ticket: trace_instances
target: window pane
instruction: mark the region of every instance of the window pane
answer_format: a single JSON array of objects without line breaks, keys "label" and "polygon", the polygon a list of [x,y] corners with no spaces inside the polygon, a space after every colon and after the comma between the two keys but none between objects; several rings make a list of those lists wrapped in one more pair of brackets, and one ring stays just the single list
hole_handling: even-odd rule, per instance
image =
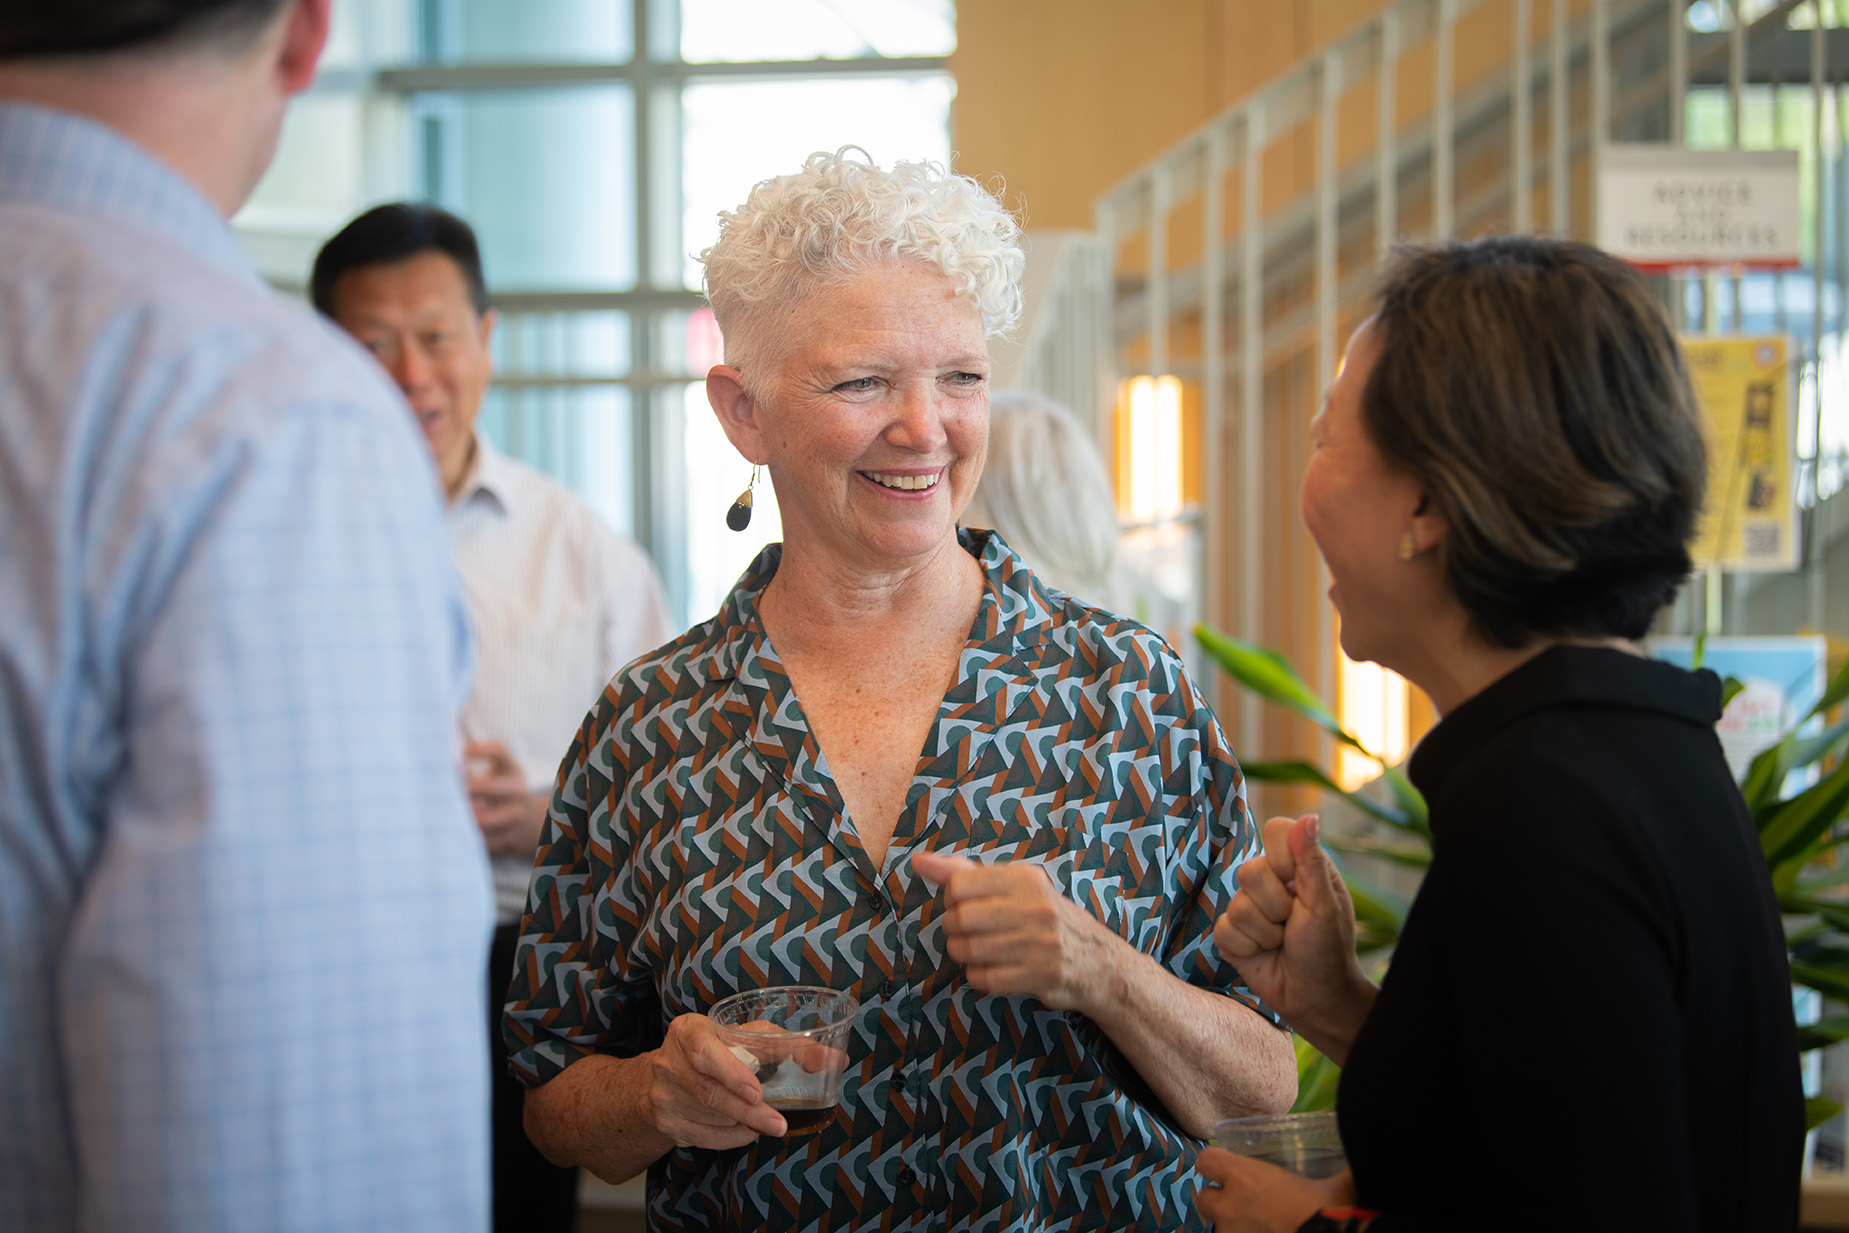
[{"label": "window pane", "polygon": [[625,375],[629,366],[629,317],[616,311],[504,312],[491,339],[491,351],[497,381],[505,383],[512,379],[604,378]]},{"label": "window pane", "polygon": [[620,386],[513,388],[495,386],[486,395],[477,425],[499,449],[559,481],[579,495],[617,531],[629,535],[634,522],[629,390]]},{"label": "window pane", "polygon": [[682,0],[682,57],[691,62],[771,60],[878,56],[942,56],[955,49],[954,9],[951,0]]},{"label": "window pane", "polygon": [[620,289],[635,285],[635,202],[632,99],[627,86],[612,85],[539,91],[513,91],[421,96],[418,101],[420,146],[426,195],[465,217],[479,232],[490,289]]},{"label": "window pane", "polygon": [[266,278],[283,287],[305,287],[317,248],[386,186],[366,181],[366,108],[359,95],[311,92],[295,101],[286,114],[277,153],[262,180],[234,220],[247,253]]},{"label": "window pane", "polygon": [[955,85],[947,74],[926,76],[691,84],[684,90],[684,251],[688,252],[687,286],[700,286],[701,270],[694,257],[716,239],[718,212],[735,208],[758,180],[795,171],[810,153],[857,143],[884,167],[901,160],[949,160],[948,118]]},{"label": "window pane", "polygon": [[723,519],[732,502],[750,483],[751,468],[725,436],[706,399],[703,383],[686,386],[684,408],[685,456],[688,461],[685,489],[688,568],[688,619],[696,624],[715,615],[739,576],[765,544],[782,540],[780,515],[768,476],[761,476],[755,490],[752,521],[744,532],[732,532]]},{"label": "window pane", "polygon": [[633,24],[630,0],[431,0],[420,0],[418,8],[418,44],[424,60],[444,62],[624,62],[631,57]]}]

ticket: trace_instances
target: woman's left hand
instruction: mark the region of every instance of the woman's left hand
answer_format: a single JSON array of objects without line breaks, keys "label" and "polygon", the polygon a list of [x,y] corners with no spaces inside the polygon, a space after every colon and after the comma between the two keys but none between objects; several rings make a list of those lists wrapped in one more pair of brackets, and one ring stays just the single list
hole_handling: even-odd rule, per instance
[{"label": "woman's left hand", "polygon": [[1291,1233],[1321,1208],[1353,1205],[1356,1195],[1351,1171],[1346,1170],[1331,1178],[1316,1180],[1305,1178],[1274,1165],[1210,1147],[1201,1151],[1195,1168],[1208,1183],[1199,1193],[1196,1206],[1218,1233]]},{"label": "woman's left hand", "polygon": [[1061,894],[1040,866],[1027,863],[979,863],[964,857],[919,851],[911,857],[916,872],[942,887],[945,906],[943,924],[946,953],[965,966],[968,983],[987,994],[1032,996],[1051,1009],[1090,1012],[1111,969],[1114,945],[1123,941],[1081,906]]}]

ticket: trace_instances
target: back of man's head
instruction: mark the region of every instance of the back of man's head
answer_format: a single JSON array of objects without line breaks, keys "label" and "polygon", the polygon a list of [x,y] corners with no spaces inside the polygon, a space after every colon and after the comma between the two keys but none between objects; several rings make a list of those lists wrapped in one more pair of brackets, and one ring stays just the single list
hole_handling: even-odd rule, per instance
[{"label": "back of man's head", "polygon": [[234,50],[258,36],[290,0],[0,0],[0,60],[80,56],[159,48],[181,48],[219,44]]},{"label": "back of man's head", "polygon": [[310,288],[313,304],[323,315],[334,316],[336,284],[344,273],[365,267],[394,264],[428,252],[440,252],[454,261],[463,278],[477,315],[487,312],[489,306],[478,243],[470,224],[440,208],[429,204],[399,202],[377,206],[356,217],[322,247],[314,262]]}]

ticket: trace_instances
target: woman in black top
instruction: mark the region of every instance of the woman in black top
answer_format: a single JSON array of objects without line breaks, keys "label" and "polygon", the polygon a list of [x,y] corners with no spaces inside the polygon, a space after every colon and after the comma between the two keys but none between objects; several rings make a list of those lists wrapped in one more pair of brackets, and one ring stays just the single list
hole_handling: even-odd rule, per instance
[{"label": "woman in black top", "polygon": [[1782,925],[1752,825],[1712,732],[1721,707],[1718,680],[1644,658],[1634,644],[1691,568],[1686,548],[1701,501],[1706,466],[1691,389],[1671,331],[1639,275],[1593,248],[1553,240],[1499,239],[1401,249],[1385,276],[1377,314],[1357,330],[1315,426],[1316,452],[1302,481],[1301,511],[1329,567],[1345,651],[1397,670],[1426,691],[1444,718],[1416,751],[1409,771],[1430,805],[1434,858],[1382,987],[1371,985],[1354,958],[1352,904],[1317,840],[1316,818],[1273,819],[1215,938],[1253,989],[1344,1069],[1337,1105],[1351,1171],[1319,1183],[1216,1150],[1201,1155],[1202,1209],[1222,1230],[1793,1229],[1804,1122]]}]

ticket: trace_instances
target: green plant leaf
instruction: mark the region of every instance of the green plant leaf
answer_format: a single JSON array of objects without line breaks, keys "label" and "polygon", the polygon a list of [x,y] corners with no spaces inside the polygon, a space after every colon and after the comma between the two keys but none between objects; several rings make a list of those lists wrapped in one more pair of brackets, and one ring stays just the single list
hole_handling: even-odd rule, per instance
[{"label": "green plant leaf", "polygon": [[1823,1124],[1842,1111],[1843,1106],[1835,1102],[1822,1097],[1808,1097],[1805,1101],[1805,1128],[1807,1132]]},{"label": "green plant leaf", "polygon": [[1840,1001],[1849,1001],[1849,971],[1808,963],[1794,961],[1791,965],[1791,975],[1794,982]]},{"label": "green plant leaf", "polygon": [[1777,796],[1790,773],[1810,766],[1838,750],[1849,733],[1849,718],[1840,723],[1814,735],[1800,737],[1795,730],[1789,731],[1778,741],[1755,756],[1741,785],[1742,795],[1762,832],[1784,803]]},{"label": "green plant leaf", "polygon": [[1705,649],[1709,631],[1704,630],[1694,639],[1691,650],[1690,671],[1697,671],[1702,667],[1705,657]]},{"label": "green plant leaf", "polygon": [[1341,1070],[1328,1058],[1302,1038],[1293,1036],[1293,1043],[1296,1054],[1299,1082],[1298,1095],[1291,1112],[1310,1112],[1326,1110],[1334,1107]]},{"label": "green plant leaf", "polygon": [[1792,737],[1788,734],[1755,756],[1740,786],[1742,796],[1762,832],[1780,803],[1777,794],[1785,778],[1785,764],[1792,746]]},{"label": "green plant leaf", "polygon": [[1774,869],[1803,852],[1843,815],[1849,804],[1849,759],[1845,759],[1828,776],[1780,806],[1761,832],[1762,847],[1769,867]]},{"label": "green plant leaf", "polygon": [[1836,1043],[1849,1038],[1849,1015],[1825,1017],[1812,1024],[1800,1026],[1798,1030],[1799,1050],[1803,1052]]},{"label": "green plant leaf", "polygon": [[1411,828],[1427,839],[1430,840],[1429,812],[1423,796],[1406,777],[1400,768],[1383,764],[1383,776],[1400,808],[1405,812]]},{"label": "green plant leaf", "polygon": [[1839,887],[1849,882],[1849,862],[1845,862],[1841,867],[1829,870],[1818,876],[1804,879],[1796,883],[1793,893],[1805,897],[1814,897],[1825,891]]},{"label": "green plant leaf", "polygon": [[1849,659],[1846,659],[1831,677],[1822,696],[1805,717],[1806,720],[1820,714],[1825,714],[1849,699]]},{"label": "green plant leaf", "polygon": [[1309,763],[1301,761],[1244,762],[1240,765],[1247,778],[1264,782],[1313,784],[1339,796],[1370,816],[1401,828],[1410,827],[1409,819],[1401,812],[1362,795],[1342,788],[1320,769]]},{"label": "green plant leaf", "polygon": [[1787,951],[1794,950],[1827,936],[1832,927],[1820,921],[1813,921],[1809,925],[1793,930],[1788,922],[1786,929]]},{"label": "green plant leaf", "polygon": [[1428,844],[1415,841],[1390,841],[1364,837],[1339,839],[1325,836],[1325,841],[1329,846],[1345,853],[1375,857],[1391,861],[1412,868],[1427,869],[1431,862],[1431,852]]},{"label": "green plant leaf", "polygon": [[1272,702],[1307,718],[1339,740],[1374,758],[1358,740],[1341,728],[1339,722],[1326,706],[1302,681],[1284,658],[1276,652],[1213,630],[1204,624],[1196,624],[1193,633],[1217,664],[1244,687]]},{"label": "green plant leaf", "polygon": [[1739,694],[1745,690],[1745,684],[1737,678],[1730,675],[1723,679],[1721,704],[1723,710]]},{"label": "green plant leaf", "polygon": [[1849,718],[1811,737],[1798,737],[1792,741],[1787,771],[1802,769],[1829,755],[1849,734]]}]

